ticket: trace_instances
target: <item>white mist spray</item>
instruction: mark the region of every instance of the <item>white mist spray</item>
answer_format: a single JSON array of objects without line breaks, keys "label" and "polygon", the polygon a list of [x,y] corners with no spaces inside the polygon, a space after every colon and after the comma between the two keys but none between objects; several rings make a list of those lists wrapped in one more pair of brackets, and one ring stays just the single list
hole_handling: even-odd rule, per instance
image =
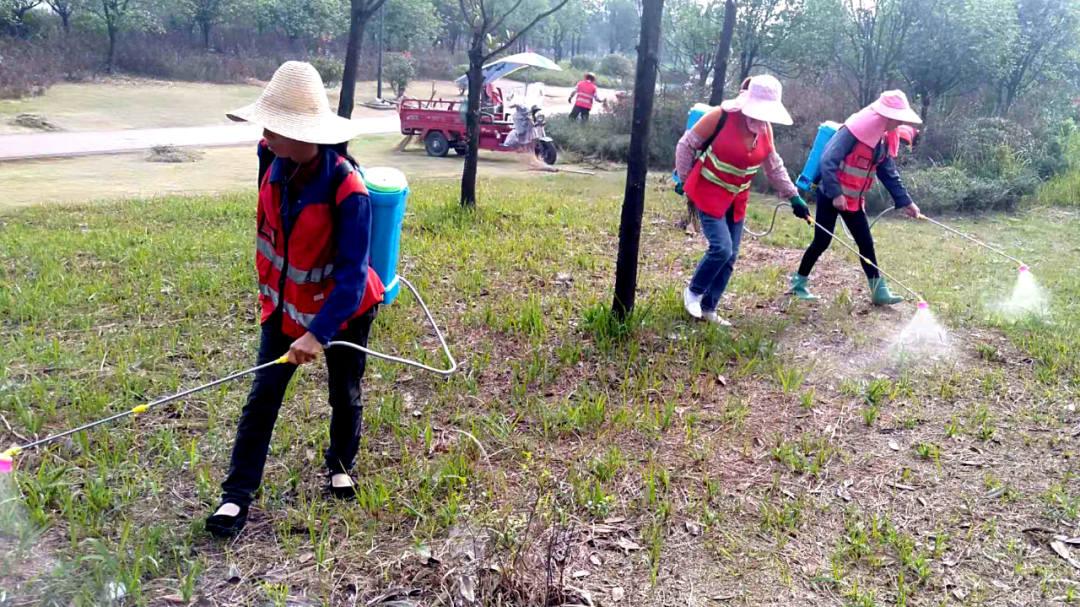
[{"label": "white mist spray", "polygon": [[947,331],[944,326],[940,324],[932,312],[927,302],[921,300],[918,304],[916,313],[900,332],[892,344],[893,352],[900,355],[910,354],[927,357],[939,358],[948,354],[951,346]]},{"label": "white mist spray", "polygon": [[1050,313],[1050,299],[1048,293],[1039,284],[1034,275],[1026,265],[1021,265],[1010,297],[997,305],[998,310],[1007,318],[1011,320],[1018,320],[1028,317],[1047,317]]}]

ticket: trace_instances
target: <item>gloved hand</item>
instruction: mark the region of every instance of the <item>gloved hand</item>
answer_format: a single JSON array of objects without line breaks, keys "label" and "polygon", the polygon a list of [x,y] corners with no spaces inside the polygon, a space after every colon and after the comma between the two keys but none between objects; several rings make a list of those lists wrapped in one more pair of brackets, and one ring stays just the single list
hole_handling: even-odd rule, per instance
[{"label": "gloved hand", "polygon": [[805,220],[810,216],[810,211],[805,201],[798,195],[789,198],[789,201],[792,206],[792,211],[794,215],[800,219]]},{"label": "gloved hand", "polygon": [[685,194],[683,186],[681,182],[677,182],[675,186],[675,192],[680,196],[684,196]]},{"label": "gloved hand", "polygon": [[918,206],[913,202],[911,204],[901,207],[900,211],[907,215],[910,218],[915,219],[919,219],[921,216],[921,212]]}]

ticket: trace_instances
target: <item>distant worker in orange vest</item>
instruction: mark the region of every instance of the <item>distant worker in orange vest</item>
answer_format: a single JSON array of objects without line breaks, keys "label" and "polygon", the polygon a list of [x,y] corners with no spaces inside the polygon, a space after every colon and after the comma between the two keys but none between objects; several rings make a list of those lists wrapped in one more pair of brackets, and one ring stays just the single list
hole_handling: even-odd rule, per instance
[{"label": "distant worker in orange vest", "polygon": [[591,109],[595,101],[600,101],[597,93],[598,89],[595,83],[596,79],[595,75],[588,71],[584,76],[583,80],[579,81],[567,101],[574,101],[574,106],[571,111],[570,116],[571,121],[580,119],[586,122],[588,121]]}]

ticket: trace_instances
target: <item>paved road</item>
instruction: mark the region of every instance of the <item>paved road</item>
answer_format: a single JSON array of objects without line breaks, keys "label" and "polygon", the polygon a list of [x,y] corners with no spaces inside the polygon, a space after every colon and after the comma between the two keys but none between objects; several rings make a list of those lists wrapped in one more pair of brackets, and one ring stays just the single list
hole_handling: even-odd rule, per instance
[{"label": "paved road", "polygon": [[[259,129],[248,124],[228,124],[196,127],[183,127],[84,132],[33,133],[0,135],[0,162],[8,161],[125,153],[147,150],[160,145],[183,147],[224,147],[254,144],[260,137]],[[387,112],[379,116],[353,118],[364,126],[360,134],[383,134],[400,132],[400,123],[396,112]],[[556,87],[547,87],[545,109],[548,114],[565,114],[570,112],[570,104],[564,100],[569,90]],[[610,98],[615,92],[604,89],[601,94]],[[521,86],[515,82],[506,89]]]},{"label": "paved road", "polygon": [[[0,136],[0,161],[36,159],[122,153],[144,150],[160,145],[210,147],[221,147],[253,144],[259,140],[261,130],[249,124],[191,127],[138,129],[98,132],[68,132],[17,134]],[[396,113],[389,113],[385,116],[354,119],[363,125],[363,134],[399,133],[400,127]]]}]

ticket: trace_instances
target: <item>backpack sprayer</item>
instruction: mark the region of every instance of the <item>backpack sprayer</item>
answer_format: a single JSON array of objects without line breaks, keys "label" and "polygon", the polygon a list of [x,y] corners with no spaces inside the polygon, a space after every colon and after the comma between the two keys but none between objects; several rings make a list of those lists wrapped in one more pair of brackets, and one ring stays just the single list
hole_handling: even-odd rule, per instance
[{"label": "backpack sprayer", "polygon": [[[451,353],[443,334],[416,287],[396,271],[399,259],[401,231],[409,189],[404,174],[393,168],[377,167],[364,171],[363,176],[370,196],[372,213],[371,265],[386,284],[383,305],[393,303],[400,291],[400,285],[404,284],[416,299],[439,342],[440,348],[450,365],[443,370],[417,361],[381,353],[353,343],[342,341],[330,341],[325,348],[338,347],[351,348],[378,359],[409,366],[446,377],[457,371],[458,364]],[[206,383],[58,433],[20,445],[13,446],[0,453],[0,473],[10,473],[14,466],[14,458],[25,451],[46,445],[77,433],[129,417],[137,417],[152,408],[239,379],[276,365],[289,363],[286,355],[275,360],[246,369]]]},{"label": "backpack sprayer", "polygon": [[[689,111],[685,130],[689,130],[707,113],[714,107],[703,103],[696,103]],[[772,232],[775,226],[776,218],[779,211],[782,207],[789,206],[788,202],[784,201],[775,205],[773,210],[769,227],[765,230],[759,233],[752,230],[744,226],[744,231],[757,238],[766,236]],[[673,170],[672,174],[672,178],[676,186],[682,186],[682,182],[678,175],[677,170]],[[705,142],[704,149],[711,145],[713,139],[722,127],[722,121],[716,132]]]}]

